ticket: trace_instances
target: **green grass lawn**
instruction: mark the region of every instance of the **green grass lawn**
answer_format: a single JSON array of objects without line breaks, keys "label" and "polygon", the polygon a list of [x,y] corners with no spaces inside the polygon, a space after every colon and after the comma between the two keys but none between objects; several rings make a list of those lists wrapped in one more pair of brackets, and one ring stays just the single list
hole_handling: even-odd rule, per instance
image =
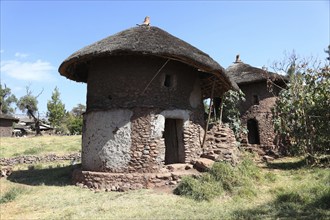
[{"label": "green grass lawn", "polygon": [[0,158],[6,158],[24,155],[42,155],[54,153],[58,155],[62,155],[80,151],[81,149],[81,136],[53,136],[45,135],[43,136],[31,136],[23,138],[14,138],[10,137],[6,138],[1,138],[0,143]]},{"label": "green grass lawn", "polygon": [[[72,168],[68,162],[55,162],[51,164],[36,164],[34,170],[15,167],[13,174],[6,179],[0,179],[0,219],[128,219],[132,218],[139,219],[330,219],[330,173],[328,169],[306,167],[300,158],[283,158],[269,164],[262,164],[258,167],[260,174],[260,178],[246,187],[236,188],[230,192],[223,193],[209,201],[198,201],[182,196],[175,195],[167,191],[150,189],[125,192],[94,192],[88,189],[83,189],[70,185]],[[63,152],[61,146],[59,152]],[[60,145],[54,144],[55,148]],[[73,137],[64,137],[69,139]],[[61,139],[59,142],[64,143]]]}]

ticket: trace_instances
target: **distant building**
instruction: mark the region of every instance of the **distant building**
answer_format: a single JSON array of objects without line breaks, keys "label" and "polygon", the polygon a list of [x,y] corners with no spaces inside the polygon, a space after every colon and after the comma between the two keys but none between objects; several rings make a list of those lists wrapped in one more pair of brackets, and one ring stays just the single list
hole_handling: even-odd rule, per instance
[{"label": "distant building", "polygon": [[[226,69],[228,75],[231,76],[245,95],[246,101],[239,104],[239,106],[242,122],[248,128],[248,134],[245,140],[248,144],[254,144],[259,145],[266,150],[267,149],[273,149],[275,142],[275,135],[272,120],[272,113],[271,109],[274,107],[276,99],[281,89],[285,87],[286,77],[278,74],[269,72],[263,69],[253,67],[240,61],[238,56],[236,61]],[[269,91],[268,85],[270,79],[275,85],[272,91]]]},{"label": "distant building", "polygon": [[9,115],[0,113],[0,137],[11,137],[13,132],[13,123],[17,123],[19,120],[19,119]]}]

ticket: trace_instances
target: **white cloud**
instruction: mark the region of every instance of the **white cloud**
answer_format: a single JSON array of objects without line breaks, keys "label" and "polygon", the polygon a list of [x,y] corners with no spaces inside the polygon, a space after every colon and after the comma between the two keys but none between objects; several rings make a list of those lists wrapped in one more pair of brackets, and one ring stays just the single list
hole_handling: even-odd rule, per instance
[{"label": "white cloud", "polygon": [[1,48],[0,53],[4,53],[4,49],[3,51]]},{"label": "white cloud", "polygon": [[29,56],[29,55],[24,53],[16,52],[15,55],[15,57],[21,58],[25,58]]},{"label": "white cloud", "polygon": [[37,81],[51,81],[54,79],[51,73],[55,68],[48,62],[38,60],[34,62],[23,62],[16,60],[8,60],[6,61],[1,61],[1,69],[0,67],[1,72],[6,74],[12,77],[13,78],[20,80]]}]

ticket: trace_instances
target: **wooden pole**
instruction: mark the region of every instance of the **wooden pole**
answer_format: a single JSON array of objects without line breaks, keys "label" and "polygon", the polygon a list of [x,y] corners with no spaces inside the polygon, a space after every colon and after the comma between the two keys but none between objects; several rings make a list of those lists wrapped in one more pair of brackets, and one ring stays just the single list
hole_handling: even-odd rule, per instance
[{"label": "wooden pole", "polygon": [[220,109],[219,124],[220,126],[222,124],[222,120],[223,110],[224,96],[225,95],[222,95],[221,99],[221,103],[220,107],[221,105]]},{"label": "wooden pole", "polygon": [[215,84],[215,79],[213,82],[211,94],[209,106],[208,119],[206,124],[205,131],[202,144],[201,148],[203,148],[205,143],[207,131],[208,131],[209,122],[210,120],[211,110],[213,99],[214,90]]},{"label": "wooden pole", "polygon": [[167,59],[167,60],[159,70],[158,70],[150,81],[145,88],[142,93],[143,95],[151,83],[161,71],[170,60],[171,59]]}]

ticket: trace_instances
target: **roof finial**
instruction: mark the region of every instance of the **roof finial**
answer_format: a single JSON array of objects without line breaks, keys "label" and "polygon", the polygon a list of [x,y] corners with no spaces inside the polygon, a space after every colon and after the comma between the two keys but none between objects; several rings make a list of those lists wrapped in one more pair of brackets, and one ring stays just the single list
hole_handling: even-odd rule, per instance
[{"label": "roof finial", "polygon": [[143,23],[141,25],[137,24],[139,26],[150,26],[150,17],[148,16],[146,16]]},{"label": "roof finial", "polygon": [[236,55],[236,59],[235,63],[237,63],[241,62],[240,57],[240,55],[238,54]]}]

